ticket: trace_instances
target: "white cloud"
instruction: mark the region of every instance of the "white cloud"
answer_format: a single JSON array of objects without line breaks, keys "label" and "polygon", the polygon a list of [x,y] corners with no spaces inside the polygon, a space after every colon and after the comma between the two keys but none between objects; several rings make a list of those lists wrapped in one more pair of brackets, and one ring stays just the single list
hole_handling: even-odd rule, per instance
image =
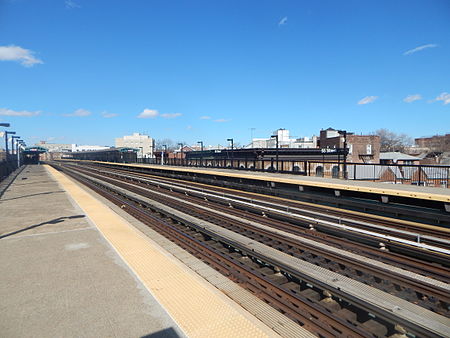
[{"label": "white cloud", "polygon": [[160,113],[156,110],[150,109],[145,108],[137,117],[138,118],[154,118],[158,116],[159,114]]},{"label": "white cloud", "polygon": [[425,49],[432,48],[434,48],[438,46],[437,44],[428,44],[420,46],[419,46],[415,48],[409,50],[403,53],[403,55],[409,55]]},{"label": "white cloud", "polygon": [[165,114],[161,114],[161,117],[168,119],[172,119],[178,117],[182,115],[181,113],[163,113]]},{"label": "white cloud", "polygon": [[80,8],[82,7],[75,2],[71,0],[66,0],[65,3],[66,8],[71,9],[76,8]]},{"label": "white cloud", "polygon": [[423,97],[419,94],[415,94],[413,95],[409,95],[403,99],[403,101],[409,103],[413,102],[417,100],[421,100],[422,98]]},{"label": "white cloud", "polygon": [[450,94],[445,92],[442,93],[437,97],[436,98],[434,101],[443,101],[444,106],[445,105],[450,103]]},{"label": "white cloud", "polygon": [[378,97],[376,96],[367,96],[365,97],[359,101],[358,100],[358,105],[362,105],[374,102]]},{"label": "white cloud", "polygon": [[36,116],[40,114],[40,111],[17,111],[10,109],[4,108],[0,108],[0,115],[7,116],[25,116],[27,117]]},{"label": "white cloud", "polygon": [[188,130],[192,130],[194,128],[190,125],[189,125],[185,128]]},{"label": "white cloud", "polygon": [[83,117],[88,116],[92,114],[90,111],[83,109],[80,109],[82,108],[76,110],[72,113],[68,114],[64,114],[64,116],[73,117]]},{"label": "white cloud", "polygon": [[23,48],[18,46],[11,45],[9,46],[0,46],[0,61],[15,61],[20,62],[23,66],[27,67],[31,67],[36,64],[42,64],[43,62],[42,60],[38,59],[33,56],[34,52]]},{"label": "white cloud", "polygon": [[283,17],[278,23],[279,27],[280,26],[287,24],[288,17],[287,19],[287,17]]},{"label": "white cloud", "polygon": [[201,116],[200,119],[203,120],[210,120],[211,118],[211,116]]},{"label": "white cloud", "polygon": [[231,121],[229,119],[225,119],[221,118],[222,119],[217,119],[213,121],[215,122],[222,123]]},{"label": "white cloud", "polygon": [[118,116],[118,114],[116,113],[109,113],[105,111],[106,112],[103,112],[101,113],[104,118],[112,118]]}]

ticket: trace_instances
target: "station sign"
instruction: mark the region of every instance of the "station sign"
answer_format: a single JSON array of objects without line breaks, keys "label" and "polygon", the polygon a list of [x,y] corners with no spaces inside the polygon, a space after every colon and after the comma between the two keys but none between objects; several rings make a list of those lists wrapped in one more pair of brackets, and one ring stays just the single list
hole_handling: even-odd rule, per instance
[{"label": "station sign", "polygon": [[321,153],[336,153],[337,151],[337,149],[333,148],[322,148],[321,151]]}]

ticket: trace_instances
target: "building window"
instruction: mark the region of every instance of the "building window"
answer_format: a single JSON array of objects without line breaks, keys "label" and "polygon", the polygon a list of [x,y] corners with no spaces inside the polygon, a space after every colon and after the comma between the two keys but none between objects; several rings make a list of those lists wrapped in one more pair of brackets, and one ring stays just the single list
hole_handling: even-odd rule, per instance
[{"label": "building window", "polygon": [[371,155],[372,153],[372,145],[370,144],[369,143],[366,147],[366,154]]},{"label": "building window", "polygon": [[353,150],[353,145],[352,144],[348,144],[348,148],[349,150],[348,154],[351,155]]}]

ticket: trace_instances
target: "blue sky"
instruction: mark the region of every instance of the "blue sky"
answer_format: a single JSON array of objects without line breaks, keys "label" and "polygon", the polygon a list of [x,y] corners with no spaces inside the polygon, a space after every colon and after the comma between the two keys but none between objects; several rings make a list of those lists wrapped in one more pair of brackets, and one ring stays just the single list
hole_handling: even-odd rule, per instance
[{"label": "blue sky", "polygon": [[113,145],[114,138],[135,132],[145,132],[157,139],[168,138],[193,144],[201,139],[206,144],[226,144],[226,139],[232,137],[243,145],[249,142],[252,128],[254,137],[268,137],[276,128],[288,128],[293,136],[310,136],[329,126],[358,133],[368,133],[383,127],[416,137],[450,133],[450,1],[400,1],[320,1],[254,0],[200,1],[192,0],[176,1],[0,0],[0,121],[7,122],[30,144],[43,140],[61,143]]}]

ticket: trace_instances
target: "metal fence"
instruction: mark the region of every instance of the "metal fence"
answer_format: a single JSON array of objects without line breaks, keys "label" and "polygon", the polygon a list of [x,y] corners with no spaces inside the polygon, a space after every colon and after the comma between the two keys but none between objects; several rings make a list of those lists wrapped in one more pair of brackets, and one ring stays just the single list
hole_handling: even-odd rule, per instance
[{"label": "metal fence", "polygon": [[450,166],[438,165],[408,165],[386,164],[347,163],[347,164],[332,162],[308,162],[308,176],[312,176],[338,178],[346,178],[349,180],[359,180],[379,182],[395,184],[409,184],[423,186],[429,186],[449,188],[450,184]]},{"label": "metal fence", "polygon": [[16,160],[12,161],[10,160],[8,161],[4,160],[0,162],[0,181],[2,181],[11,173],[15,170],[17,169],[17,162]]},{"label": "metal fence", "polygon": [[[306,161],[284,160],[257,160],[223,159],[219,160],[213,159],[194,159],[164,158],[164,165],[196,167],[221,168],[265,172],[275,172],[309,176],[355,180],[359,180],[397,184],[408,184],[424,186],[429,186],[450,188],[450,166],[438,165],[409,165],[350,163],[327,161]],[[161,164],[161,158],[157,159],[138,159],[138,163]]]},{"label": "metal fence", "polygon": [[[169,158],[164,158],[164,164],[168,165],[194,167],[225,168],[231,169],[270,172],[290,173],[302,175],[306,175],[305,168],[307,161],[295,161],[279,160],[278,163],[275,159],[265,160],[232,159],[191,159]],[[138,163],[157,164],[161,164],[161,158],[155,159],[142,158],[138,159]]]}]

